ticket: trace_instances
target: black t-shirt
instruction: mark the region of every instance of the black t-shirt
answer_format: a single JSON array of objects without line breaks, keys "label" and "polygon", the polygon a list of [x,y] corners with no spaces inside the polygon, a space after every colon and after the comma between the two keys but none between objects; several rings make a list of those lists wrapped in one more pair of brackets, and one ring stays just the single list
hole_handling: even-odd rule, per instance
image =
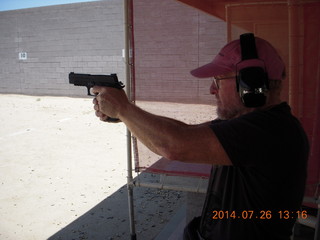
[{"label": "black t-shirt", "polygon": [[222,240],[247,239],[289,240],[295,220],[303,198],[306,178],[306,171],[309,146],[306,135],[299,122],[291,113],[290,107],[285,102],[267,110],[253,112],[234,119],[222,121],[216,120],[212,122],[211,127],[228,155],[234,166],[213,166],[200,225],[200,233],[204,239]]}]

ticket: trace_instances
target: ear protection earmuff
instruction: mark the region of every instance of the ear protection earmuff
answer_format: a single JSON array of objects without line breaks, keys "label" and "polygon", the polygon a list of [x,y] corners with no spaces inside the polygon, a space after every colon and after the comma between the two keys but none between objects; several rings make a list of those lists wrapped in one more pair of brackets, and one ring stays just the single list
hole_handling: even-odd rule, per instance
[{"label": "ear protection earmuff", "polygon": [[[250,33],[240,35],[241,55],[241,61],[237,65],[237,90],[244,105],[249,108],[259,107],[265,105],[266,101],[266,94],[269,88],[269,83],[267,73],[265,69],[264,61],[258,58],[254,34]],[[241,68],[241,65],[250,66]]]}]

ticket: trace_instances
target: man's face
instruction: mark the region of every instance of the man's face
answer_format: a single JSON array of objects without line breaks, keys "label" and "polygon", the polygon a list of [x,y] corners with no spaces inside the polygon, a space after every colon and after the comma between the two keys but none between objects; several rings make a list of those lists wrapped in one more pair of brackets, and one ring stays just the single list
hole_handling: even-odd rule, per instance
[{"label": "man's face", "polygon": [[215,76],[212,84],[210,88],[210,93],[216,96],[217,104],[217,114],[220,119],[225,120],[235,118],[243,114],[247,111],[246,107],[243,104],[236,89],[236,77],[235,73],[229,73],[231,74]]}]

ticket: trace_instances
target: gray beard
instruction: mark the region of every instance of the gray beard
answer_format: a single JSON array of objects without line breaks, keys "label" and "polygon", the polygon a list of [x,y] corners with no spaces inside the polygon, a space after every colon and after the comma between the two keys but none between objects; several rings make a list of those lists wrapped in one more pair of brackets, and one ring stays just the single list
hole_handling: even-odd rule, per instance
[{"label": "gray beard", "polygon": [[227,109],[222,109],[219,107],[217,107],[217,115],[220,120],[227,120],[235,118],[241,115],[242,115],[243,111],[244,110],[239,108]]}]

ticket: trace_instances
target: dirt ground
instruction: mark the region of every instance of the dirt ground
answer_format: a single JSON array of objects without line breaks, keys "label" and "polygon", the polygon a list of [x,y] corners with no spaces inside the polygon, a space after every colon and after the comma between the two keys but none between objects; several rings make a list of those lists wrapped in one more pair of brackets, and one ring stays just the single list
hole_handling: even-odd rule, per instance
[{"label": "dirt ground", "polygon": [[[75,239],[129,239],[129,223],[126,182],[127,171],[126,157],[126,129],[123,123],[109,124],[99,121],[94,115],[91,98],[76,98],[37,96],[8,95],[0,95],[0,121],[1,125],[0,132],[0,214],[1,218],[0,227],[0,240],[6,240],[25,239],[23,240],[62,239],[68,240]],[[134,191],[137,235],[139,239],[153,239],[185,201],[185,193],[174,191],[144,188],[136,188]],[[191,105],[176,104],[169,106],[164,103],[144,103],[145,108],[158,112],[162,105],[167,109],[173,109],[168,112],[167,116],[176,116],[182,120],[189,121],[188,113],[199,110],[199,106]],[[207,107],[200,107],[202,114],[196,115],[201,118],[208,114]],[[150,175],[151,180],[158,176]]]}]

